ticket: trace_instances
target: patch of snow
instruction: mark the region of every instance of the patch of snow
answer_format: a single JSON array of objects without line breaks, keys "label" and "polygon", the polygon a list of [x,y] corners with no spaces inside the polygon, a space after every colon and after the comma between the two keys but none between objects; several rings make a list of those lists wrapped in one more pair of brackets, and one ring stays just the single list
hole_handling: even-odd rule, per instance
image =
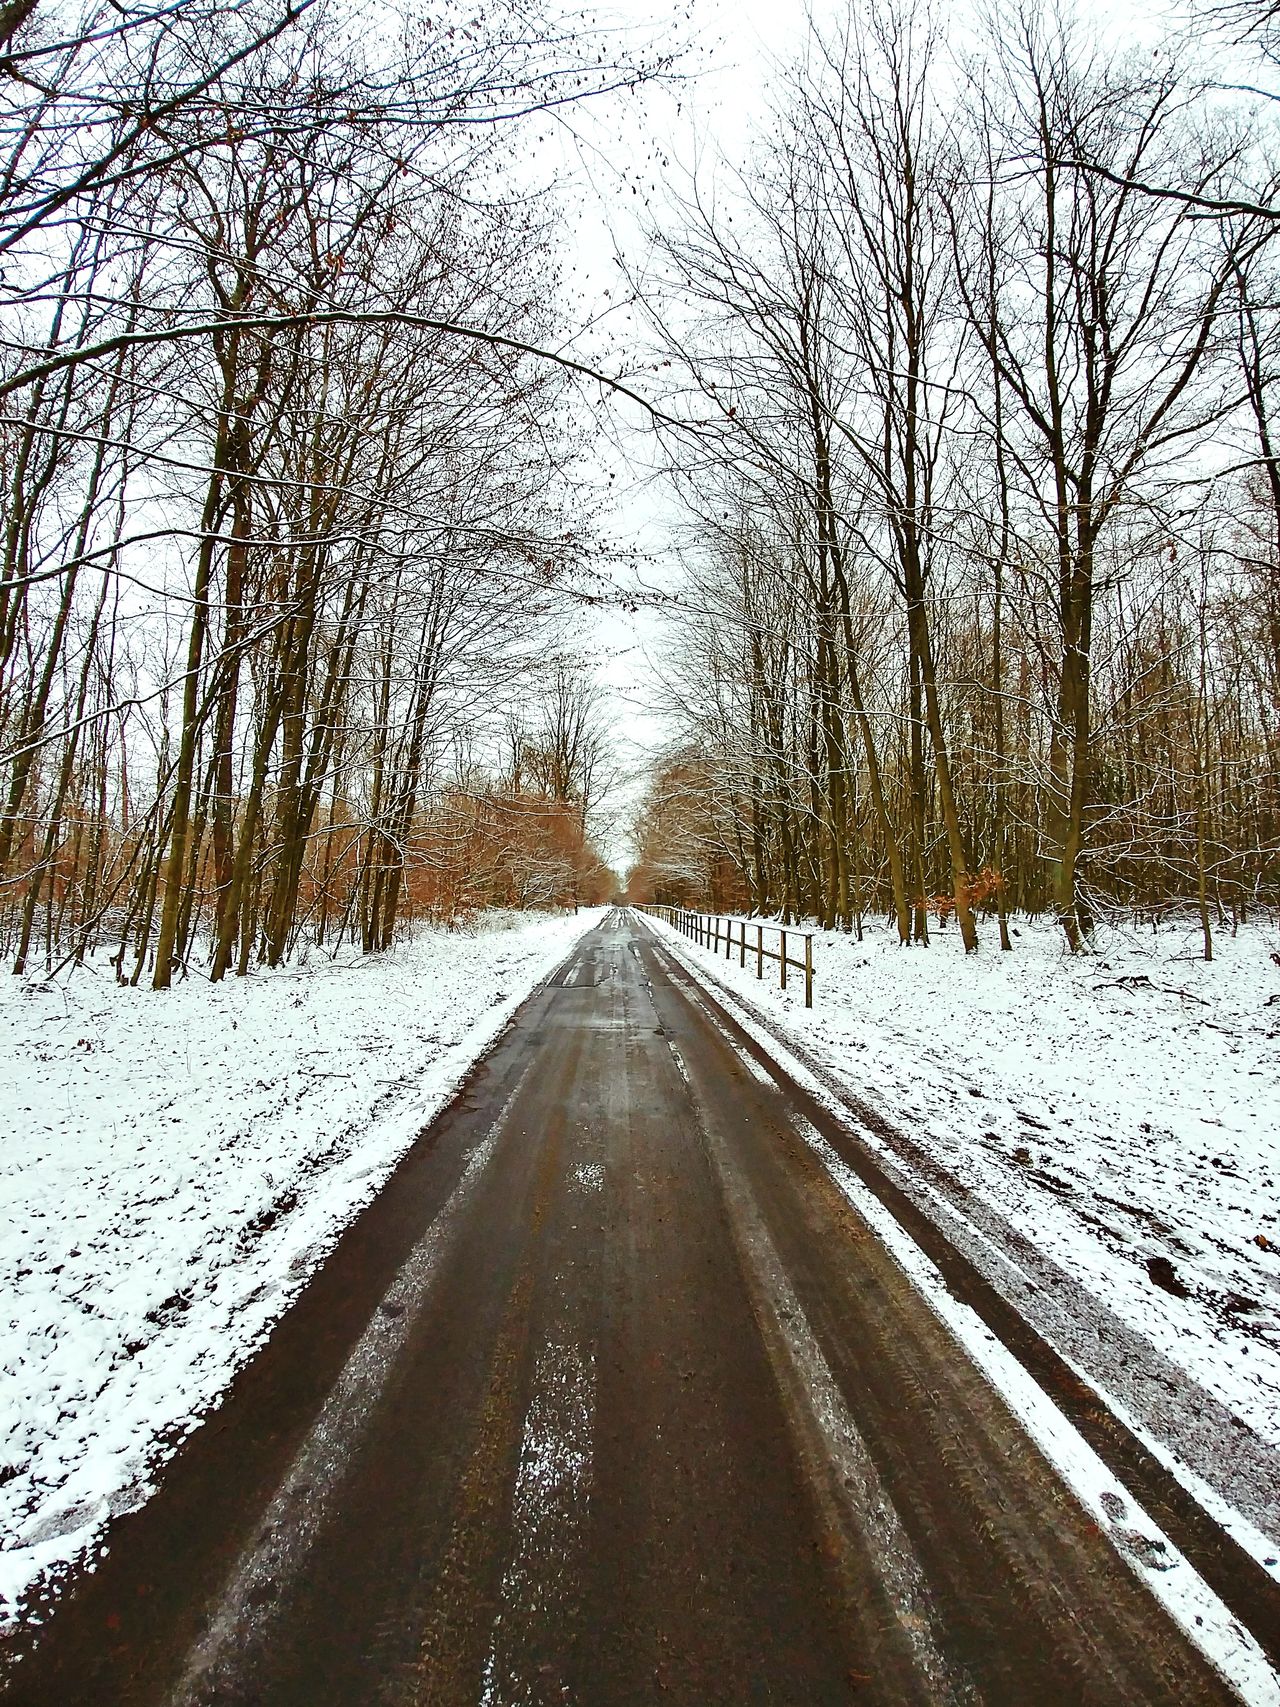
[{"label": "patch of snow", "polygon": [[387,955],[318,963],[211,984],[195,977],[166,993],[119,987],[104,961],[58,984],[12,979],[0,986],[6,1069],[0,1084],[0,1264],[5,1277],[0,1398],[0,1620],[14,1618],[21,1599],[41,1577],[83,1554],[109,1517],[144,1501],[158,1464],[196,1426],[336,1241],[526,997],[601,916],[596,909],[572,916],[497,915],[471,934],[425,929]]},{"label": "patch of snow", "polygon": [[480,1707],[497,1707],[504,1703],[571,1696],[555,1667],[547,1660],[533,1676],[522,1675],[520,1627],[555,1628],[566,1616],[566,1598],[571,1592],[566,1568],[581,1546],[590,1498],[595,1412],[595,1361],[593,1349],[572,1338],[550,1340],[539,1349],[530,1404],[525,1417],[512,1504],[512,1551],[505,1568],[481,1682]]},{"label": "patch of snow", "polygon": [[[572,1256],[556,1265],[546,1283],[544,1331],[539,1335],[522,1426],[519,1457],[512,1494],[510,1536],[481,1679],[479,1707],[573,1699],[564,1664],[574,1647],[573,1636],[580,1612],[580,1557],[588,1531],[594,1487],[597,1399],[597,1348],[589,1301],[595,1289],[584,1281],[576,1260]],[[604,1190],[609,1134],[603,1128],[582,1126],[576,1136],[577,1157],[567,1174],[574,1195],[588,1201]],[[499,1363],[510,1355],[529,1320],[535,1294],[532,1270],[517,1285],[496,1357]],[[560,1653],[548,1652],[536,1635],[531,1646],[529,1632],[560,1631]]]}]

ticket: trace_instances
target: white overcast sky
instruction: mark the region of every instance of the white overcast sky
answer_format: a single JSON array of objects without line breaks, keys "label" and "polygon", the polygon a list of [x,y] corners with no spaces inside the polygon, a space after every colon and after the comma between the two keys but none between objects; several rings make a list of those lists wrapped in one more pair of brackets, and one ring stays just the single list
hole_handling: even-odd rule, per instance
[{"label": "white overcast sky", "polygon": [[[646,195],[657,206],[664,194],[664,156],[678,175],[700,153],[740,158],[767,104],[771,67],[796,52],[806,29],[804,7],[781,0],[697,0],[663,9],[646,0],[617,0],[597,15],[600,22],[633,28],[640,39],[688,47],[681,62],[686,74],[678,89],[615,99],[596,113],[572,116],[577,139],[563,141],[566,212],[570,226],[564,266],[573,316],[581,322],[605,316],[589,343],[590,354],[614,372],[636,348],[635,321],[622,305],[616,252],[637,266],[643,258],[642,220]],[[645,764],[667,735],[656,709],[655,664],[668,637],[663,622],[652,615],[603,611],[583,629],[583,651],[594,660],[612,695],[618,762],[633,778],[617,792],[614,828],[603,850],[614,867],[625,868],[631,853],[627,832]],[[601,447],[601,467],[614,475],[614,493],[605,530],[614,542],[644,554],[646,578],[669,584],[675,573],[669,557],[673,512],[664,492],[648,476],[644,435],[636,435],[623,450]]]}]

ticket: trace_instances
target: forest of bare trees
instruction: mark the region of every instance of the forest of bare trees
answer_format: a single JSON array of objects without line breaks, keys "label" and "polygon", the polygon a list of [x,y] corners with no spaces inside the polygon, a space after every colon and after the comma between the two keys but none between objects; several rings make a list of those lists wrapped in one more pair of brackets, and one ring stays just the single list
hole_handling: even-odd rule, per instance
[{"label": "forest of bare trees", "polygon": [[660,63],[631,59],[547,12],[356,12],[322,0],[187,0],[99,5],[17,0],[0,10],[0,256],[4,321],[0,355],[0,946],[16,971],[112,948],[119,977],[163,987],[192,963],[218,977],[284,959],[300,940],[385,947],[407,910],[452,914],[492,902],[573,904],[610,888],[589,836],[603,768],[594,688],[564,649],[568,592],[599,551],[575,472],[586,435],[567,366],[542,350],[563,345],[550,206],[514,161],[537,116],[653,76]]},{"label": "forest of bare trees", "polygon": [[[119,978],[161,986],[197,964],[214,978],[285,960],[300,942],[385,948],[406,916],[604,899],[613,888],[592,840],[611,777],[600,695],[569,643],[569,608],[602,566],[592,419],[557,278],[556,211],[523,164],[530,126],[581,101],[665,75],[667,62],[551,12],[352,12],[329,0],[88,6],[15,0],[0,9],[0,521],[0,949],[18,972],[111,950]],[[705,164],[670,195],[648,273],[631,281],[655,331],[654,371],[678,376],[659,413],[682,507],[684,573],[662,687],[678,732],[645,801],[633,894],[859,925],[881,909],[906,943],[951,916],[972,948],[982,915],[1051,914],[1077,949],[1101,912],[1198,907],[1203,929],[1280,900],[1280,468],[1275,441],[1279,328],[1274,100],[1258,90],[1277,61],[1274,19],[1247,0],[1204,16],[1200,34],[1114,56],[1064,13],[1012,4],[961,36],[922,9],[873,0],[814,25],[804,55],[773,83],[775,116],[743,169]]]},{"label": "forest of bare trees", "polygon": [[851,930],[881,910],[906,943],[951,917],[971,949],[984,913],[1007,948],[1015,909],[1057,918],[1074,950],[1105,912],[1144,916],[1197,907],[1209,954],[1214,924],[1280,901],[1280,353],[1276,101],[1253,87],[1226,87],[1221,56],[1261,84],[1276,55],[1272,18],[1248,3],[1198,20],[1198,36],[1113,55],[1067,14],[1022,3],[997,9],[964,46],[923,9],[875,0],[813,27],[805,54],[775,86],[775,118],[744,169],[701,164],[655,234],[660,265],[645,287],[689,422],[703,421],[696,458],[681,438],[671,471],[684,499],[686,569],[664,695],[678,735],[653,777],[640,819],[633,896],[810,918]]}]

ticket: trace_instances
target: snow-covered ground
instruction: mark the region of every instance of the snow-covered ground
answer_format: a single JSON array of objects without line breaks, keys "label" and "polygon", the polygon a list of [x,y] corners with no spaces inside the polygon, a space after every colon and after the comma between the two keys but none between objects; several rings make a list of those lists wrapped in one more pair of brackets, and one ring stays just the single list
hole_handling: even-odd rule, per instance
[{"label": "snow-covered ground", "polygon": [[1167,926],[1157,934],[1107,931],[1095,956],[1072,959],[1054,929],[1019,920],[1014,953],[1001,955],[991,927],[977,956],[964,957],[955,929],[936,932],[931,948],[901,950],[878,924],[862,940],[816,932],[814,1008],[804,1010],[802,978],[782,993],[767,961],[765,982],[737,965],[656,924],[687,960],[741,995],[759,1021],[757,1039],[777,1034],[836,1096],[860,1137],[1031,1320],[1107,1397],[1276,1576],[1280,1526],[1280,929],[1257,924],[1217,940],[1212,964],[1198,957],[1198,929]]},{"label": "snow-covered ground", "polygon": [[106,964],[55,984],[10,978],[0,986],[5,1071],[0,1079],[0,1333],[0,1622],[39,1575],[80,1554],[110,1514],[134,1507],[144,1498],[157,1463],[218,1397],[352,1217],[375,1194],[405,1151],[536,983],[554,969],[600,913],[575,916],[501,915],[470,934],[425,930],[387,956],[328,961],[211,985],[197,977],[167,993],[119,988]]}]

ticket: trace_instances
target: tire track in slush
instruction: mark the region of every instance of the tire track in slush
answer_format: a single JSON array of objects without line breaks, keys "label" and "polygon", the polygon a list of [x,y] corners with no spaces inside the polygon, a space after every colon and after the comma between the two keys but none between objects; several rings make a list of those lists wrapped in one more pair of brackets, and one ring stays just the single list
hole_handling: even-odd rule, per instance
[{"label": "tire track in slush", "polygon": [[273,1610],[281,1583],[305,1567],[359,1443],[363,1425],[391,1367],[406,1344],[477,1183],[492,1158],[505,1124],[532,1067],[532,1062],[517,1081],[490,1130],[472,1152],[451,1198],[407,1257],[344,1366],[336,1382],[218,1598],[205,1635],[195,1644],[181,1677],[167,1699],[167,1707],[201,1707],[220,1691],[237,1688],[257,1648],[269,1639]]},{"label": "tire track in slush", "polygon": [[[698,1129],[716,1173],[754,1309],[813,1496],[829,1527],[836,1531],[853,1532],[859,1557],[875,1559],[875,1570],[917,1672],[940,1707],[972,1703],[978,1699],[970,1679],[951,1665],[942,1651],[925,1573],[846,1403],[748,1185],[712,1124],[698,1117]],[[689,1073],[675,1043],[667,1042],[681,1077],[690,1084]],[[846,1585],[850,1600],[857,1598],[855,1584]]]},{"label": "tire track in slush", "polygon": [[[536,1358],[531,1398],[524,1420],[511,1512],[512,1541],[481,1679],[480,1707],[518,1707],[552,1698],[570,1699],[566,1665],[542,1660],[533,1668],[527,1658],[526,1626],[570,1628],[577,1602],[570,1578],[581,1557],[589,1513],[596,1388],[596,1356],[584,1310],[562,1308]],[[577,1163],[570,1175],[570,1191],[586,1198],[599,1194],[604,1182],[601,1162]],[[558,1274],[552,1287],[567,1303],[582,1295],[561,1285]]]}]

